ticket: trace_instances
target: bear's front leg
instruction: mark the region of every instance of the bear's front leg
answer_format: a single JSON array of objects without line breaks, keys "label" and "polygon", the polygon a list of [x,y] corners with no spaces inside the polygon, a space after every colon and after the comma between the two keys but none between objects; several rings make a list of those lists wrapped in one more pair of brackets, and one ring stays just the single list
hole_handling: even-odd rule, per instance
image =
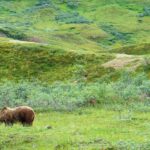
[{"label": "bear's front leg", "polygon": [[5,126],[13,127],[11,126],[13,126],[13,122],[5,122]]}]

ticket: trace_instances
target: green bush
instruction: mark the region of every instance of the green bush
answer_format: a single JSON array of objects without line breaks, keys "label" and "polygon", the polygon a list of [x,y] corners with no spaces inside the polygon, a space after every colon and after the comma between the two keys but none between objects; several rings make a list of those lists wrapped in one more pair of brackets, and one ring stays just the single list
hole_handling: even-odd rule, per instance
[{"label": "green bush", "polygon": [[79,3],[77,0],[67,0],[67,5],[68,7],[73,9],[78,7]]},{"label": "green bush", "polygon": [[128,43],[132,41],[131,40],[132,33],[126,32],[122,32],[117,30],[113,25],[109,24],[104,24],[99,27],[104,30],[106,32],[112,36],[106,39],[105,38],[105,42],[104,40],[105,44],[107,44],[111,45],[115,43],[117,42],[115,41],[119,41],[117,40],[124,42],[124,43]]},{"label": "green bush", "polygon": [[9,28],[5,27],[7,28],[0,28],[0,33],[4,34],[5,35],[10,38],[18,39],[19,40],[23,40],[27,39],[27,35],[24,33],[15,29]]},{"label": "green bush", "polygon": [[150,16],[150,7],[144,7],[143,10],[144,11],[137,16],[141,17]]},{"label": "green bush", "polygon": [[48,5],[52,3],[51,0],[38,0],[38,3],[37,1],[36,6],[39,6]]},{"label": "green bush", "polygon": [[150,71],[150,57],[145,57],[144,60],[144,64],[143,65],[144,71]]},{"label": "green bush", "polygon": [[71,81],[67,83],[58,82],[51,85],[43,84],[36,82],[25,82],[25,81],[17,83],[6,81],[0,84],[0,107],[7,106],[28,105],[37,108],[50,108],[56,110],[73,110],[79,107],[86,106],[89,104],[90,100],[96,100],[97,103],[102,104],[112,104],[122,102],[135,102],[148,99],[150,95],[150,82],[144,74],[139,75],[133,78],[129,73],[124,73],[119,81],[115,83],[96,82],[94,83],[85,83],[83,82],[79,83]]},{"label": "green bush", "polygon": [[26,9],[24,13],[28,12],[29,13],[37,12],[43,9],[47,8],[51,8],[55,9],[56,7],[54,3],[50,0],[38,0],[34,6],[33,4],[33,6]]},{"label": "green bush", "polygon": [[79,13],[77,12],[69,13],[71,12],[65,12],[67,13],[62,13],[58,14],[55,18],[55,20],[59,22],[63,22],[67,24],[72,24],[70,23],[74,24],[78,24],[87,23],[87,24],[92,22],[88,20],[84,17],[79,15]]},{"label": "green bush", "polygon": [[107,99],[110,94],[111,93],[108,93],[109,88],[106,83],[100,84],[94,83],[88,84],[82,83],[78,84],[72,83],[61,83],[59,82],[52,85],[41,85],[43,84],[33,82],[33,83],[24,82],[16,83],[6,82],[0,84],[0,106],[8,106],[25,105],[29,105],[38,108],[42,108],[49,107],[56,110],[72,110],[76,108],[81,106],[85,106],[88,102],[90,100],[94,98],[100,102],[105,100],[103,99]]},{"label": "green bush", "polygon": [[59,0],[59,1],[62,5],[64,2],[67,6],[68,7],[72,9],[74,9],[78,8],[79,2],[78,0]]},{"label": "green bush", "polygon": [[146,77],[144,74],[141,74],[137,75],[134,79],[132,76],[129,72],[124,72],[120,80],[113,85],[116,93],[120,98],[120,99],[128,101],[143,100],[148,97],[149,97],[150,92],[149,88],[150,90],[150,82]]}]

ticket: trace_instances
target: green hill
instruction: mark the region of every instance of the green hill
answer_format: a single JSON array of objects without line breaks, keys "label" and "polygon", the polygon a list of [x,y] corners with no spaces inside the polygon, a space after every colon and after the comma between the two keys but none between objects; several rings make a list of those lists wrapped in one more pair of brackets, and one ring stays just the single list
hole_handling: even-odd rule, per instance
[{"label": "green hill", "polygon": [[[50,82],[58,80],[66,80],[74,78],[80,78],[86,76],[89,81],[110,74],[110,78],[119,73],[119,71],[105,67],[102,65],[115,58],[117,53],[124,53],[136,57],[140,55],[142,61],[138,61],[139,65],[134,68],[137,72],[145,70],[150,76],[149,60],[150,54],[150,2],[146,0],[100,0],[87,1],[69,0],[20,0],[18,3],[18,0],[0,0],[0,57],[2,61],[0,68],[1,79],[6,78],[11,80],[28,79],[37,78],[43,81],[48,81]],[[119,70],[121,69],[134,67],[137,64],[131,61],[133,63],[127,63],[119,68]],[[76,74],[80,69],[80,73]]]}]

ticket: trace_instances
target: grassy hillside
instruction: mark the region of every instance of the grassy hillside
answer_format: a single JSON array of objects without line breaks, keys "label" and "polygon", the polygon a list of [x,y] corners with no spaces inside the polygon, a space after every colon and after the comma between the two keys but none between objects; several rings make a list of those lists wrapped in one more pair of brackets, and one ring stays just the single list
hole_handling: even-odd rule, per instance
[{"label": "grassy hillside", "polygon": [[[135,0],[130,1],[128,0],[108,0],[110,1],[102,0],[87,1],[65,0],[34,0],[30,1],[28,0],[24,1],[24,0],[19,1],[19,7],[18,4],[18,0],[9,1],[1,0],[0,5],[0,51],[0,56],[3,61],[1,65],[0,73],[2,78],[14,79],[27,78],[25,79],[37,78],[43,81],[47,81],[66,80],[71,79],[78,68],[82,68],[82,72],[87,72],[87,76],[91,79],[99,78],[109,72],[108,68],[104,68],[102,64],[114,58],[116,54],[112,53],[124,53],[134,55],[141,55],[142,59],[146,54],[149,59],[150,44],[150,3],[146,0],[141,1]],[[31,42],[29,43],[21,42],[18,40]],[[140,66],[143,66],[143,60]],[[148,68],[148,74],[150,72]]]},{"label": "grassy hillside", "polygon": [[1,66],[1,72],[0,70],[1,80],[2,80],[6,78],[12,80],[31,79],[36,78],[40,80],[45,82],[49,82],[59,80],[66,80],[71,79],[76,80],[77,78],[81,78],[86,77],[88,81],[89,80],[103,76],[105,73],[109,73],[111,70],[113,74],[113,69],[105,68],[100,65],[105,62],[106,62],[114,57],[113,55],[101,53],[100,55],[93,53],[85,53],[87,54],[81,53],[77,53],[73,51],[68,51],[63,49],[59,49],[56,47],[52,47],[48,45],[44,45],[33,43],[24,43],[18,44],[11,42],[6,41],[4,42],[0,42],[0,46],[1,50],[0,53],[0,57],[2,61]]}]

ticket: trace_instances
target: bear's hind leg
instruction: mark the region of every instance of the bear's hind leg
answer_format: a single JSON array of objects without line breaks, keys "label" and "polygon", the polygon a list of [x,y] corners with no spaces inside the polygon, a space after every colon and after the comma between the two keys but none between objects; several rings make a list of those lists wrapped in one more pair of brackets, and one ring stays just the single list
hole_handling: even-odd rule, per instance
[{"label": "bear's hind leg", "polygon": [[23,123],[21,124],[25,127],[29,127],[32,126],[32,123],[21,122]]}]

